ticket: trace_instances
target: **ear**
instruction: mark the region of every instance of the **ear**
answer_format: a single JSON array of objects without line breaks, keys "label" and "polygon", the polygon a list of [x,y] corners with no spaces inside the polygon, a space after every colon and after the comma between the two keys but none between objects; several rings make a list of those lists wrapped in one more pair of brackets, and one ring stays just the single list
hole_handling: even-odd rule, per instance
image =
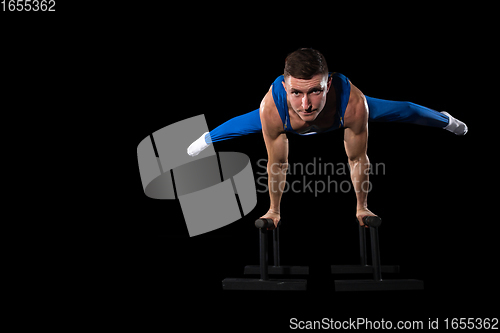
[{"label": "ear", "polygon": [[327,91],[329,91],[331,86],[332,81],[332,77],[330,77],[332,76],[328,77],[327,86]]}]

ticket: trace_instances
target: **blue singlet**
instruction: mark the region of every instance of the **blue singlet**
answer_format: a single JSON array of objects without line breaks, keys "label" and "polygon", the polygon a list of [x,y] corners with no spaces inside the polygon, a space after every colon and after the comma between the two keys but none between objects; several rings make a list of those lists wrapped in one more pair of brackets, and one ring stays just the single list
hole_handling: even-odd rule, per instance
[{"label": "blue singlet", "polygon": [[334,123],[330,128],[323,131],[317,132],[311,131],[311,129],[306,133],[299,133],[294,130],[291,125],[290,120],[287,99],[287,94],[283,86],[284,76],[282,75],[275,80],[272,85],[272,93],[274,101],[284,125],[284,130],[295,134],[304,135],[308,135],[328,132],[344,126],[343,120],[346,108],[349,100],[351,87],[347,78],[343,75],[339,73],[331,73],[328,75],[332,77],[332,84],[335,90],[337,98],[336,103],[336,111]]}]

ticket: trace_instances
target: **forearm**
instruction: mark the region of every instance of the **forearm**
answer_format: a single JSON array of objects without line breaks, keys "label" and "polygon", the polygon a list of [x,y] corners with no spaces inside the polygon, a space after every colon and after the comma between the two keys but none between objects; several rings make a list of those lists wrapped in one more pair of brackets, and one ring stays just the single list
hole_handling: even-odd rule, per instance
[{"label": "forearm", "polygon": [[288,163],[282,163],[269,161],[267,166],[268,178],[268,184],[270,199],[270,210],[276,213],[280,213],[280,204],[283,191],[286,181],[286,175],[288,167]]},{"label": "forearm", "polygon": [[351,178],[356,195],[357,199],[357,209],[367,208],[367,199],[368,193],[370,189],[369,177],[370,167],[370,163],[367,154],[359,158],[353,160],[349,160],[350,167],[351,171]]}]

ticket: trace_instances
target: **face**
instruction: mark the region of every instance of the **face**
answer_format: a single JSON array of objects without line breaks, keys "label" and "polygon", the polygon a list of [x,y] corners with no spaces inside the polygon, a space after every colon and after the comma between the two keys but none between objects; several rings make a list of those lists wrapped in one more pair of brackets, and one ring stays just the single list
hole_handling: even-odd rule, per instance
[{"label": "face", "polygon": [[307,122],[314,121],[319,114],[323,109],[326,103],[327,94],[330,88],[331,82],[327,75],[318,74],[308,80],[298,79],[291,76],[286,77],[285,82],[285,89],[287,93],[287,98],[291,107],[299,116],[303,120]]}]

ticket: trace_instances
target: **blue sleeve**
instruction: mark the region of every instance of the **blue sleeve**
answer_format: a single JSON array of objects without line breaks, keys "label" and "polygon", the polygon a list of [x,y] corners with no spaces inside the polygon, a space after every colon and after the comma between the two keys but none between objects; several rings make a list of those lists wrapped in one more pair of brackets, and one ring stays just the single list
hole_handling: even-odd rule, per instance
[{"label": "blue sleeve", "polygon": [[284,124],[284,129],[286,130],[285,124],[287,123],[286,118],[287,120],[288,107],[286,95],[286,92],[283,85],[284,80],[284,76],[281,75],[273,82],[272,87],[272,91],[273,99],[277,108],[283,124]]}]

